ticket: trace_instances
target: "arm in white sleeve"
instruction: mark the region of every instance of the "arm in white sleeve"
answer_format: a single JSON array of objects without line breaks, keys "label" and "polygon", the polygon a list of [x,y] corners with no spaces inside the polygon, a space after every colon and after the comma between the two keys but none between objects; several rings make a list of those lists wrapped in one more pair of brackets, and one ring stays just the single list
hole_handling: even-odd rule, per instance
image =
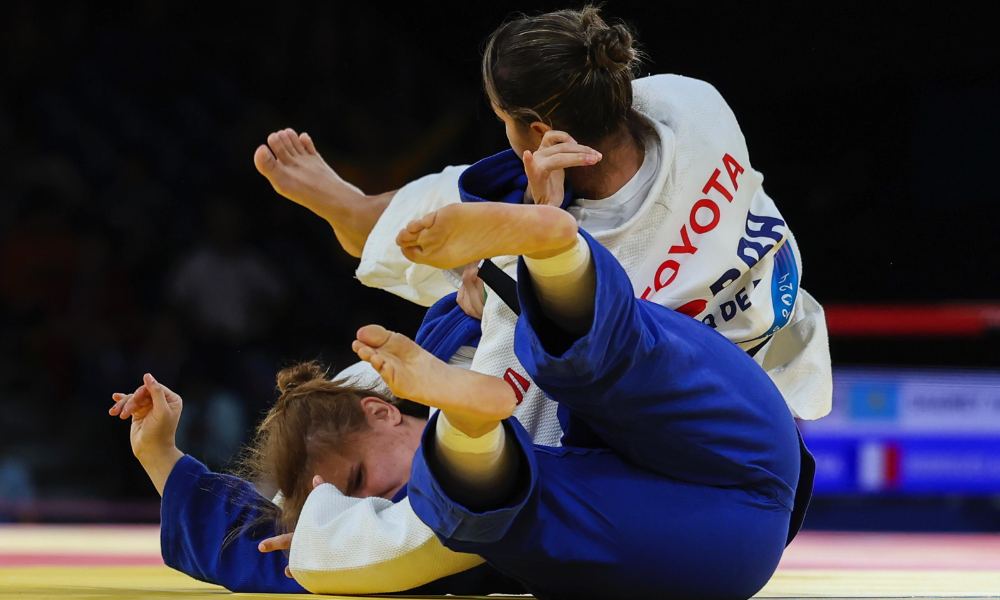
[{"label": "arm in white sleeve", "polygon": [[372,594],[405,591],[480,565],[485,561],[477,555],[456,553],[443,547],[430,529],[420,521],[411,508],[408,499],[395,504],[383,498],[373,497],[360,499],[344,496],[334,485],[324,484],[314,489],[307,499],[296,527],[290,554],[289,567],[297,582],[313,593],[330,594]]},{"label": "arm in white sleeve", "polygon": [[449,166],[439,173],[426,176],[408,184],[397,192],[369,235],[362,252],[361,261],[356,273],[357,277],[364,285],[383,289],[420,305],[429,306],[442,297],[457,290],[461,278],[448,277],[447,272],[428,266],[416,264],[405,258],[395,241],[397,235],[409,221],[420,218],[449,204],[460,202],[458,179],[467,166]]},{"label": "arm in white sleeve", "polygon": [[794,417],[809,420],[818,419],[828,414],[832,407],[832,372],[827,329],[823,307],[805,290],[800,288],[791,322],[777,332],[755,357],[787,400]]}]

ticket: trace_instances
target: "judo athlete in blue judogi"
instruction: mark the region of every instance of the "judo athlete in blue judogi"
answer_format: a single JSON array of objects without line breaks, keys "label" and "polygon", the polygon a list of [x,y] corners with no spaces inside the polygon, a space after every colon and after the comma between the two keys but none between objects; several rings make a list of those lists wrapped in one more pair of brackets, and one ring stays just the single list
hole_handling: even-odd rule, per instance
[{"label": "judo athlete in blue judogi", "polygon": [[[361,329],[355,351],[377,369],[395,393],[442,409],[431,418],[413,463],[408,492],[414,510],[450,550],[478,554],[540,598],[749,598],[767,583],[802,519],[792,511],[811,491],[811,475],[800,483],[800,465],[807,456],[786,403],[764,371],[744,352],[703,323],[634,296],[631,282],[617,260],[590,236],[569,224],[578,244],[569,252],[584,256],[591,281],[576,275],[573,290],[589,290],[589,298],[540,290],[545,263],[563,260],[567,253],[543,260],[521,259],[517,281],[521,312],[514,341],[517,357],[538,386],[559,405],[567,431],[562,447],[537,446],[513,416],[484,436],[480,432],[513,408],[495,385],[479,378],[502,380],[440,364],[403,337],[376,326]],[[495,254],[529,254],[517,245],[546,231],[562,231],[563,219],[543,206],[448,207],[425,221],[421,251],[432,263],[436,236],[447,240],[450,255],[467,240],[471,247],[466,258]],[[484,470],[507,471],[505,475],[473,477],[476,457],[494,453]],[[489,220],[494,233],[485,243],[479,226]],[[526,211],[543,211],[548,223],[538,224]],[[506,460],[496,454],[496,436],[502,436]],[[492,436],[489,448],[473,448],[477,440]],[[509,230],[495,230],[505,218],[513,224]],[[458,398],[461,391],[475,390],[474,398]],[[463,443],[470,449],[462,465]],[[537,250],[536,241],[520,244]],[[572,332],[572,320],[584,325]]]},{"label": "judo athlete in blue judogi", "polygon": [[[458,232],[446,237],[453,248],[482,255],[523,252],[518,292],[521,315],[514,341],[519,359],[546,393],[558,402],[565,435],[562,448],[535,446],[515,418],[510,418],[517,397],[505,380],[448,366],[443,360],[478,337],[478,331],[445,304],[430,312],[420,337],[423,347],[374,325],[360,330],[354,347],[398,394],[442,409],[414,438],[415,457],[395,502],[408,492],[415,511],[449,549],[482,556],[488,563],[410,590],[414,593],[532,592],[542,598],[696,597],[715,598],[750,597],[770,578],[784,547],[798,529],[811,487],[810,461],[782,399],[765,374],[736,346],[696,320],[632,297],[631,286],[613,255],[565,221],[567,213],[556,208],[489,204],[443,208],[428,228]],[[158,459],[157,443],[172,440],[181,409],[181,398],[146,375],[144,400],[133,417],[132,447],[163,497],[163,553],[167,565],[238,591],[302,592],[302,587],[282,575],[284,555],[257,553],[259,539],[277,534],[275,521],[260,521],[265,503],[249,482],[212,473],[168,443]],[[500,227],[495,236],[481,236],[480,227],[487,220]],[[118,410],[143,393],[116,396]],[[541,240],[553,239],[554,256],[545,257]],[[433,259],[433,243],[420,239],[427,256]],[[469,251],[468,236],[487,242]]]}]

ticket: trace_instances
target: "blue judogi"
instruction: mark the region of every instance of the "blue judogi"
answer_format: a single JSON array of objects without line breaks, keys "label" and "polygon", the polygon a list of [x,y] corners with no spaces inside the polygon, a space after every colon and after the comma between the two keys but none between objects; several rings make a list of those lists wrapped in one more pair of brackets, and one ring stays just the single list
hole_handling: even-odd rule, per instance
[{"label": "blue judogi", "polygon": [[221,585],[234,592],[281,593],[308,593],[305,589],[283,574],[289,560],[284,552],[261,553],[257,548],[260,540],[279,534],[273,520],[260,521],[262,507],[270,503],[258,494],[250,483],[235,477],[211,472],[207,467],[186,454],[174,467],[165,484],[161,506],[161,551],[165,564],[199,580]]},{"label": "blue judogi", "polygon": [[[781,395],[765,373],[748,355],[705,324],[633,296],[632,283],[614,257],[585,233],[595,263],[597,280],[594,323],[585,335],[575,340],[546,319],[531,289],[531,279],[522,261],[518,278],[521,310],[514,341],[517,357],[541,390],[564,407],[568,429],[563,448],[537,447],[514,417],[504,423],[522,450],[520,483],[514,495],[494,511],[475,512],[452,501],[439,485],[431,465],[435,427],[430,423],[414,462],[408,489],[412,508],[451,550],[480,554],[496,568],[518,579],[539,598],[748,598],[768,582],[786,545],[800,471],[800,446],[795,424]],[[568,445],[586,439],[585,447]]]},{"label": "blue judogi", "polygon": [[[185,455],[172,470],[165,485],[161,507],[161,552],[166,565],[199,580],[221,585],[233,592],[256,593],[310,593],[283,573],[289,561],[286,552],[262,553],[256,548],[260,541],[279,533],[273,519],[259,520],[263,506],[271,503],[255,491],[252,484],[236,477],[212,472],[195,458]],[[523,593],[522,585],[486,563],[466,571],[442,578],[399,594],[412,595],[484,595],[492,593]],[[405,495],[405,488],[393,501],[399,502]]]}]

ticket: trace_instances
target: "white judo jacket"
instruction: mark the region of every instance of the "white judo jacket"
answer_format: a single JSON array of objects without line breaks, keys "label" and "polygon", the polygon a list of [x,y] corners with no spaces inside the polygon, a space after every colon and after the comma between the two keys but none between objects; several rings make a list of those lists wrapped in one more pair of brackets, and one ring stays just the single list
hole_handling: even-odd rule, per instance
[{"label": "white judo jacket", "polygon": [[[761,187],[763,176],[751,168],[745,139],[730,108],[711,84],[675,75],[657,75],[634,81],[635,106],[653,124],[659,139],[661,165],[648,196],[636,214],[617,229],[589,233],[614,254],[631,278],[636,295],[699,319],[751,353],[776,384],[796,418],[816,419],[830,412],[832,381],[825,317],[821,306],[799,286],[802,271],[799,247],[774,204]],[[292,544],[289,567],[298,582],[311,591],[323,593],[386,593],[409,589],[482,563],[482,558],[447,551],[411,510],[408,500],[395,504],[380,498],[355,499],[344,497],[333,485],[325,484],[313,491],[303,509]],[[458,288],[460,281],[454,273],[408,262],[394,242],[396,234],[410,221],[459,200],[458,179],[466,167],[450,167],[401,187],[367,239],[356,276],[365,285],[381,288],[427,307]],[[538,444],[558,446],[562,433],[556,415],[557,404],[544,396],[519,363],[512,348],[517,317],[495,293],[487,295],[482,322],[483,333],[471,369],[506,379],[523,399],[514,414]],[[516,257],[496,257],[492,262],[516,279]]]}]

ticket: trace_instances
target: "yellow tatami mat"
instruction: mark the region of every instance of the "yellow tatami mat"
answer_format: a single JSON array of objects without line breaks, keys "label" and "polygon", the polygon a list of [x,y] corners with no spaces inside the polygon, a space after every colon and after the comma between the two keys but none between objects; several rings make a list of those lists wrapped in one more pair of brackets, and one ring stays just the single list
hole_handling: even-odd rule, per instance
[{"label": "yellow tatami mat", "polygon": [[[779,570],[757,598],[973,598],[1000,597],[1000,535],[826,534],[806,532],[791,545]],[[88,599],[111,598],[154,599],[216,599],[229,593],[217,586],[201,583],[162,565],[158,550],[158,533],[156,527],[80,527],[0,526],[0,599]],[[305,598],[309,595],[239,594],[239,598]]]}]

